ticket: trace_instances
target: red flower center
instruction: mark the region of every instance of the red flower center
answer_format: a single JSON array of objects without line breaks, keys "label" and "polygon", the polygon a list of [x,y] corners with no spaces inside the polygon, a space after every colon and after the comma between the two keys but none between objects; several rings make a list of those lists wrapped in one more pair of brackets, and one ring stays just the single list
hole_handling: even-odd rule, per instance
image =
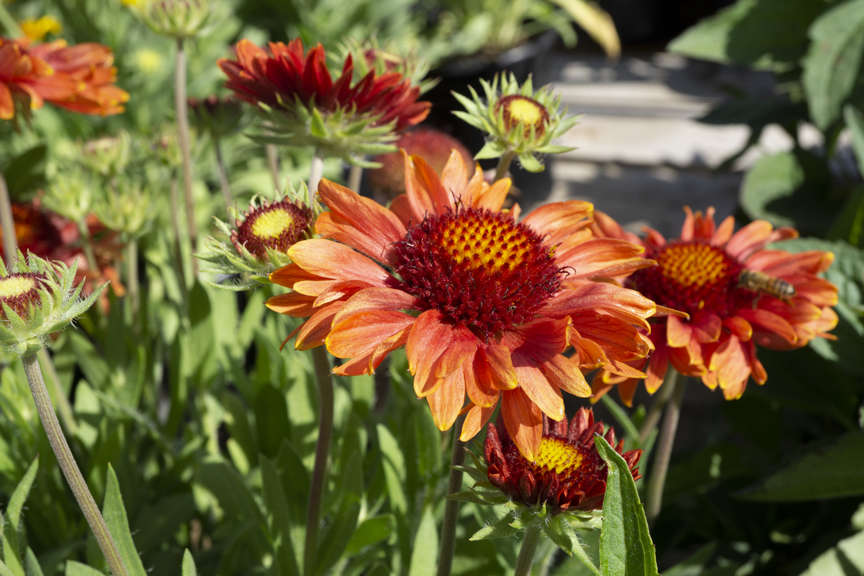
[{"label": "red flower center", "polygon": [[471,208],[428,217],[408,233],[395,247],[395,272],[399,275],[394,286],[417,297],[421,309],[438,309],[450,323],[466,326],[485,341],[507,329],[532,320],[537,310],[545,301],[559,290],[562,271],[555,262],[540,236],[525,225],[515,222],[509,214]]},{"label": "red flower center", "polygon": [[702,242],[671,242],[648,256],[658,262],[658,266],[640,270],[633,275],[632,282],[638,290],[648,297],[663,305],[693,314],[703,310],[707,310],[722,315],[728,311],[742,266],[723,250]]},{"label": "red flower center", "polygon": [[311,211],[304,206],[284,200],[263,205],[248,212],[242,222],[238,221],[236,230],[232,236],[232,242],[238,247],[242,245],[251,253],[260,259],[267,256],[267,248],[285,254],[289,248],[300,239],[309,227],[312,215]]},{"label": "red flower center", "polygon": [[[10,308],[25,320],[29,315],[29,308],[40,300],[38,290],[42,279],[41,275],[30,273],[13,274],[0,278],[0,303]],[[0,305],[0,317],[6,319],[6,312],[4,307]]]}]

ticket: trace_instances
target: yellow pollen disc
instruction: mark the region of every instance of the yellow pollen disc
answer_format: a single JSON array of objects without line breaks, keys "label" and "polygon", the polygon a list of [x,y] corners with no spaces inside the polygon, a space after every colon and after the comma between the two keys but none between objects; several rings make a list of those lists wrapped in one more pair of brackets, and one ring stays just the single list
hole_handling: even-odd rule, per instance
[{"label": "yellow pollen disc", "polygon": [[277,209],[261,213],[252,225],[252,232],[257,238],[266,240],[277,238],[286,230],[290,228],[294,222],[292,215],[287,211],[283,209]]},{"label": "yellow pollen disc", "polygon": [[16,277],[0,278],[0,299],[6,299],[20,296],[36,288],[36,283],[34,279],[29,277]]},{"label": "yellow pollen disc", "polygon": [[561,474],[566,472],[569,474],[575,472],[580,467],[583,457],[579,450],[564,440],[553,437],[543,437],[541,441],[540,448],[534,462],[537,466],[548,471],[553,471],[557,474]]},{"label": "yellow pollen disc", "polygon": [[486,268],[490,272],[510,271],[524,262],[532,247],[531,240],[512,224],[500,221],[474,218],[460,218],[452,221],[445,227],[441,239],[442,246],[455,262],[470,269]]},{"label": "yellow pollen disc", "polygon": [[702,287],[722,279],[728,273],[728,263],[722,252],[706,244],[685,244],[677,246],[669,246],[660,253],[657,258],[659,266],[663,276],[676,282],[680,285],[686,287]]},{"label": "yellow pollen disc", "polygon": [[507,110],[512,119],[524,125],[537,125],[543,122],[544,116],[543,108],[539,104],[532,100],[525,98],[516,98],[507,102]]}]

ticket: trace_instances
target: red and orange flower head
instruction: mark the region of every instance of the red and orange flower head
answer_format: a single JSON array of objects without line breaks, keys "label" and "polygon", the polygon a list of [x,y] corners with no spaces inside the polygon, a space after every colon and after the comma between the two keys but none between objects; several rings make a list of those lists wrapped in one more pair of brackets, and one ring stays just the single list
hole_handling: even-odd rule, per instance
[{"label": "red and orange flower head", "polygon": [[25,40],[13,40],[0,37],[0,119],[14,119],[16,109],[28,110],[41,108],[44,101],[79,113],[104,116],[123,112],[122,104],[128,100],[128,94],[114,85],[117,70],[112,66],[113,56],[109,48],[99,44],[91,43],[69,46],[61,40],[43,44],[31,45]]},{"label": "red and orange flower head", "polygon": [[333,152],[343,157],[383,152],[395,137],[394,133],[419,123],[428,115],[430,103],[418,100],[421,90],[397,72],[380,74],[370,71],[357,82],[353,81],[354,64],[350,53],[345,59],[340,75],[334,80],[326,65],[325,51],[320,44],[305,53],[301,40],[296,39],[288,43],[269,43],[267,51],[244,39],[235,46],[235,60],[221,59],[218,64],[228,78],[226,85],[241,99],[259,107],[267,114],[269,139],[277,138],[296,145],[315,145],[319,150]]},{"label": "red and orange flower head", "polygon": [[[657,260],[657,266],[636,271],[626,282],[662,306],[687,313],[689,319],[672,314],[652,319],[651,337],[656,348],[646,367],[645,388],[652,394],[661,385],[670,363],[681,374],[700,377],[705,385],[712,389],[719,387],[728,400],[742,396],[750,376],[759,384],[765,384],[767,373],[755,354],[757,346],[774,349],[800,348],[816,337],[831,338],[828,332],[836,326],[838,318],[831,307],[837,303],[837,287],[817,275],[830,266],[834,256],[829,252],[812,251],[795,254],[765,247],[770,243],[796,237],[798,232],[790,228],[774,228],[767,221],[754,221],[734,233],[734,219],[730,216],[716,227],[711,207],[704,214],[685,208],[686,217],[679,239],[667,240],[654,230],[647,229],[645,238],[646,256]],[[596,395],[601,395],[616,383],[624,403],[630,403],[638,383],[634,380],[602,372],[593,384]],[[637,241],[636,236],[625,232],[606,214],[598,214],[594,227],[597,234]]]},{"label": "red and orange flower head", "polygon": [[606,489],[607,466],[597,450],[594,439],[595,434],[602,436],[626,460],[635,481],[640,477],[637,466],[641,455],[641,450],[622,452],[623,443],[617,440],[613,427],[604,430],[604,424],[594,421],[593,410],[580,408],[568,425],[566,420],[552,422],[544,418],[543,434],[538,452],[533,460],[528,460],[521,454],[505,429],[500,430],[493,424],[488,424],[484,452],[488,480],[516,502],[531,507],[544,506],[553,513],[574,510],[588,511],[601,509]]},{"label": "red and orange flower head", "polygon": [[421,158],[405,156],[406,194],[396,198],[389,209],[325,179],[318,188],[319,196],[329,209],[318,217],[315,230],[322,238],[301,241],[288,250],[293,264],[272,273],[271,280],[294,290],[271,299],[267,305],[275,311],[308,318],[297,331],[296,347],[309,348],[325,343],[332,355],[346,360],[334,372],[347,375],[370,374],[390,351],[405,346],[416,395],[427,400],[437,427],[449,430],[461,412],[466,412],[460,438],[469,440],[485,425],[500,401],[503,423],[521,452],[531,460],[540,450],[544,414],[556,422],[564,418],[562,391],[586,398],[591,393],[581,370],[605,366],[613,373],[637,377],[642,374],[626,364],[649,354],[648,319],[655,311],[654,303],[635,291],[601,280],[651,264],[640,256],[643,248],[622,240],[593,237],[589,228],[593,209],[590,203],[574,201],[547,204],[519,221],[519,209],[501,210],[511,182],[507,178],[487,185],[478,166],[471,174],[458,153],[452,154],[440,177]]}]

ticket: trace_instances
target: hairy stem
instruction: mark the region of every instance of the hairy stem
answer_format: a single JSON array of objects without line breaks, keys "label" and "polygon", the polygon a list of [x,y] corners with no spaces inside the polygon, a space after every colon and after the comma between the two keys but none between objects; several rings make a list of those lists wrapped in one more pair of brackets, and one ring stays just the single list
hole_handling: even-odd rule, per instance
[{"label": "hairy stem", "polygon": [[362,180],[364,169],[362,166],[353,165],[350,166],[348,182],[348,188],[358,193],[359,194],[361,190]]},{"label": "hairy stem", "polygon": [[506,177],[508,175],[510,166],[516,155],[516,153],[512,151],[508,151],[501,156],[497,165],[494,180],[496,181]]},{"label": "hairy stem", "polygon": [[231,189],[226,167],[222,152],[221,141],[215,135],[213,139],[213,144],[217,163],[217,167],[220,184],[221,189],[226,206],[226,208],[229,212],[233,206],[233,195]]},{"label": "hairy stem", "polygon": [[522,543],[518,557],[516,567],[514,572],[514,576],[526,576],[530,574],[534,556],[539,542],[540,532],[540,527],[535,524],[529,525],[524,534]]},{"label": "hairy stem", "polygon": [[326,350],[322,347],[318,347],[312,350],[314,367],[319,397],[319,425],[312,479],[307,512],[306,529],[303,563],[304,567],[303,576],[311,576],[315,575],[317,560],[318,540],[321,518],[321,504],[324,493],[326,475],[328,464],[328,456],[333,428],[334,408],[334,392],[329,361]]},{"label": "hairy stem", "polygon": [[84,253],[89,270],[98,276],[101,270],[98,264],[93,248],[92,237],[91,239],[89,228],[86,222],[83,220],[78,222],[78,226],[82,249]]},{"label": "hairy stem", "polygon": [[77,425],[71,405],[67,396],[61,385],[53,362],[44,345],[38,352],[38,359],[40,364],[47,376],[53,392],[53,400],[56,404],[63,425],[68,433],[74,435],[77,431]]},{"label": "hairy stem", "polygon": [[22,357],[25,371],[32,395],[44,429],[61,470],[105,557],[111,572],[116,576],[126,576],[127,572],[122,562],[117,548],[98,507],[75,460],[57,419],[35,354],[29,353]]},{"label": "hairy stem", "polygon": [[174,236],[175,265],[182,304],[185,309],[187,297],[187,285],[182,244],[182,232],[179,219],[179,207],[180,203],[176,178],[172,175],[170,187],[171,219]]},{"label": "hairy stem", "polygon": [[192,170],[187,101],[187,64],[183,38],[177,38],[176,43],[175,80],[174,89],[176,117],[178,134],[178,142],[181,152],[183,175],[185,207],[190,247],[190,260],[194,277],[198,276],[198,267],[197,262],[191,255],[197,251],[197,227],[194,208],[194,201],[192,187]]},{"label": "hairy stem", "polygon": [[680,416],[680,411],[684,395],[686,380],[677,381],[674,379],[665,385],[674,384],[674,388],[671,399],[666,408],[652,470],[648,485],[646,513],[649,522],[653,522],[661,511],[664,486]]},{"label": "hairy stem", "polygon": [[[460,504],[457,500],[449,499],[446,501],[441,533],[441,541],[438,565],[437,576],[450,576],[455,547],[455,536]],[[464,417],[460,416],[453,427],[453,440],[448,487],[447,491],[448,497],[459,492],[461,488],[463,472],[459,468],[464,463],[465,455],[464,444],[458,439]]]},{"label": "hairy stem", "polygon": [[318,186],[323,174],[323,159],[316,150],[316,152],[312,159],[310,167],[310,173],[308,183],[309,192],[314,196],[317,192]]},{"label": "hairy stem", "polygon": [[15,265],[18,249],[17,240],[11,203],[9,194],[5,179],[0,171],[0,228],[2,228],[2,238],[4,251],[3,255],[8,272],[11,273]]}]

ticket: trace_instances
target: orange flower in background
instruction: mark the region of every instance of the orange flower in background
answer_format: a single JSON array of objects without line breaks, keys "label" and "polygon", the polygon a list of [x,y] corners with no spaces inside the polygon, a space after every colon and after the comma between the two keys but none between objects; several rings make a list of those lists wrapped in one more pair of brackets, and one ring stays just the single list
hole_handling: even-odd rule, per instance
[{"label": "orange flower in background", "polygon": [[646,319],[655,312],[655,304],[635,291],[601,280],[651,265],[641,256],[642,248],[622,240],[593,237],[590,230],[593,206],[576,200],[542,206],[520,221],[518,207],[509,212],[501,209],[510,186],[509,178],[487,185],[478,166],[472,174],[455,151],[439,177],[421,158],[405,156],[406,193],[395,199],[390,209],[324,179],[317,192],[330,210],[319,215],[315,231],[323,238],[300,241],[288,251],[293,263],[272,273],[271,280],[294,290],[271,299],[267,305],[277,312],[308,318],[297,332],[297,348],[311,348],[325,343],[334,356],[347,360],[333,371],[344,375],[370,374],[390,351],[405,346],[416,395],[427,400],[438,429],[449,430],[461,412],[467,412],[460,437],[468,441],[483,427],[500,401],[503,424],[522,453],[531,460],[540,448],[544,414],[556,421],[565,418],[562,391],[584,398],[591,394],[582,371],[605,365],[612,373],[635,377],[643,375],[627,363],[647,355],[651,347]]},{"label": "orange flower in background", "polygon": [[340,76],[334,81],[326,65],[325,51],[320,44],[305,53],[301,39],[296,39],[287,44],[279,42],[269,44],[266,51],[248,40],[243,39],[235,47],[236,60],[222,59],[218,65],[228,77],[226,85],[241,99],[255,105],[264,104],[272,108],[291,110],[298,102],[305,106],[313,105],[323,113],[346,110],[358,115],[369,115],[377,118],[376,125],[383,125],[395,121],[397,131],[420,123],[427,116],[430,104],[419,100],[420,90],[400,74],[394,72],[377,75],[372,70],[352,86],[353,62],[351,55],[346,56]]},{"label": "orange flower in background", "polygon": [[592,409],[580,408],[568,425],[567,421],[552,422],[544,418],[543,435],[536,458],[531,461],[522,456],[505,430],[499,430],[493,423],[488,425],[484,449],[488,480],[516,502],[529,506],[546,506],[554,512],[573,510],[589,511],[601,508],[606,491],[607,465],[598,452],[594,440],[595,435],[601,435],[626,460],[635,481],[640,478],[637,467],[642,450],[622,451],[623,443],[617,440],[614,429],[610,427],[604,431],[604,423],[595,422]]},{"label": "orange flower in background", "polygon": [[[836,326],[838,319],[831,307],[837,303],[837,287],[817,275],[830,266],[834,256],[829,252],[813,251],[794,253],[765,248],[769,243],[796,237],[798,232],[790,228],[775,228],[767,221],[755,221],[734,232],[734,219],[730,216],[716,227],[713,207],[704,214],[685,208],[686,216],[680,238],[666,241],[656,230],[647,229],[643,242],[647,257],[655,259],[659,265],[635,272],[625,283],[663,306],[688,313],[689,319],[671,315],[652,319],[651,338],[657,348],[647,363],[645,385],[650,394],[661,386],[670,363],[681,374],[700,377],[710,389],[720,388],[728,400],[742,396],[750,376],[760,385],[767,381],[767,373],[755,354],[757,346],[774,349],[801,348],[815,337],[832,338],[827,333]],[[616,384],[624,403],[630,404],[638,382],[603,371],[592,384],[597,397]],[[595,233],[638,242],[637,236],[625,232],[606,214],[598,214],[594,225]]]},{"label": "orange flower in background", "polygon": [[0,119],[10,120],[15,116],[16,100],[27,109],[40,109],[45,101],[82,114],[103,115],[117,114],[123,111],[122,104],[128,100],[128,94],[114,85],[117,70],[112,66],[113,55],[110,49],[99,44],[88,43],[71,46],[60,40],[45,44],[31,45],[28,41],[0,38]]}]

